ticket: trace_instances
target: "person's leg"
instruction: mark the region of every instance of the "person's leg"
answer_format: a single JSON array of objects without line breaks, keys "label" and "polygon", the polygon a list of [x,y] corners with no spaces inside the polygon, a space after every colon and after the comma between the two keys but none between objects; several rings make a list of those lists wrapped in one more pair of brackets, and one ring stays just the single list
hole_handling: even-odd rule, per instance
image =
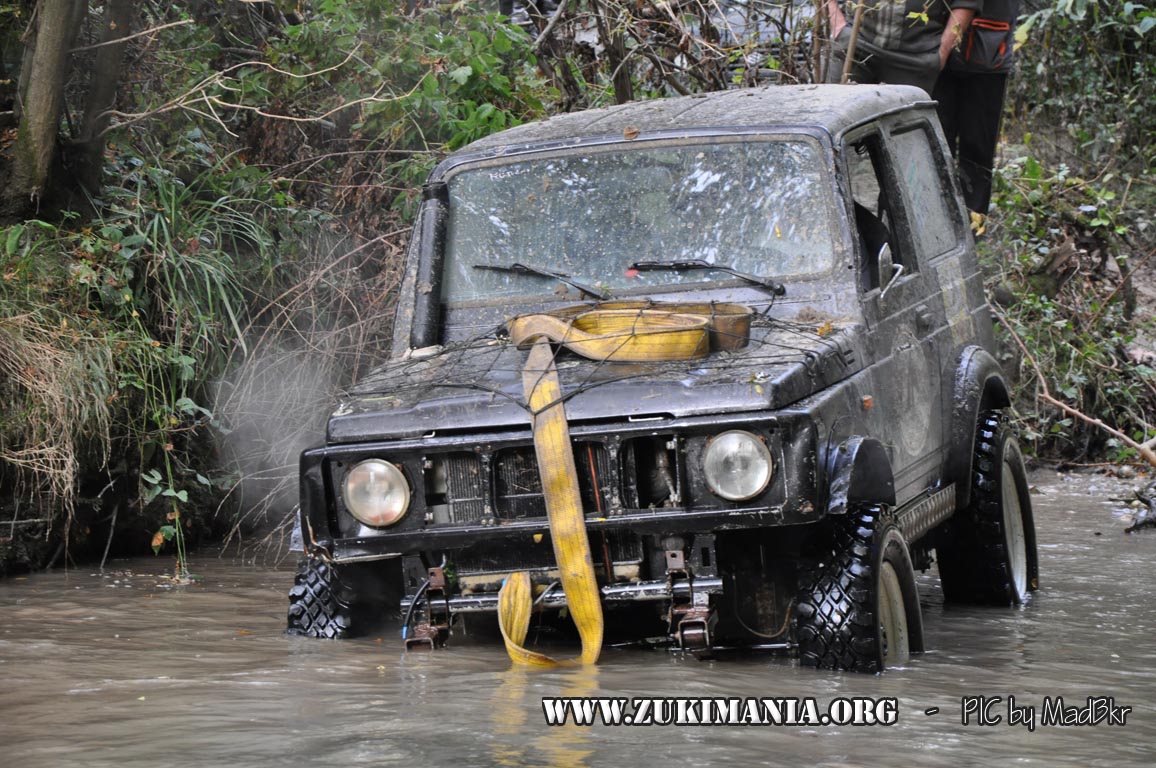
[{"label": "person's leg", "polygon": [[958,156],[958,127],[957,114],[964,101],[959,97],[960,77],[948,69],[940,73],[932,95],[937,102],[937,111],[948,145],[953,156]]},{"label": "person's leg", "polygon": [[960,89],[959,97],[966,109],[957,109],[958,159],[965,202],[970,210],[986,215],[990,203],[994,158],[998,141],[1007,76],[999,74],[969,74],[958,76],[966,80],[966,86]]}]

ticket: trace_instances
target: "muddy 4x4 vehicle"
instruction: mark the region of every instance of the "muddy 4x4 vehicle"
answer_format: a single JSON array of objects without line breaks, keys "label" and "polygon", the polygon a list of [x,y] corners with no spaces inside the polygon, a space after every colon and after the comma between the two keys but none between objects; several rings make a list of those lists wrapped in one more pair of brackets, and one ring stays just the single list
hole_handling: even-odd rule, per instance
[{"label": "muddy 4x4 vehicle", "polygon": [[[499,590],[510,572],[527,572],[541,626],[560,626],[568,600],[554,552],[562,535],[582,548],[609,633],[656,637],[697,652],[742,645],[794,650],[804,665],[876,671],[924,647],[914,571],[937,561],[946,600],[1005,605],[1022,603],[1037,584],[1036,544],[1023,460],[1003,415],[1010,393],[996,361],[980,271],[932,103],[920,89],[895,86],[805,86],[770,88],[630,104],[551,118],[485,138],[439,163],[426,185],[398,303],[393,360],[351,390],[329,421],[326,444],[301,456],[300,527],[306,557],[290,595],[289,630],[325,638],[346,635],[399,598],[406,642],[437,646],[499,607]],[[558,481],[540,466],[539,417],[560,404],[569,436],[563,475],[576,484],[580,537],[561,533],[548,513]],[[662,329],[685,324],[704,334],[672,352]],[[529,395],[550,375],[558,388],[530,409]],[[614,353],[640,340],[653,323],[659,343]]]}]

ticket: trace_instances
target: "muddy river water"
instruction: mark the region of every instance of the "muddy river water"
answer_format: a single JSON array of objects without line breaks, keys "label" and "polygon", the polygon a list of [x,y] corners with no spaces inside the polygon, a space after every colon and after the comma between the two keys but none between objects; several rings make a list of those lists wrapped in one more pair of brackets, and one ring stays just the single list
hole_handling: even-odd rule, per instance
[{"label": "muddy river water", "polygon": [[[703,662],[659,651],[610,649],[596,669],[513,670],[499,644],[470,644],[431,654],[401,652],[396,626],[365,639],[337,643],[284,636],[281,631],[292,566],[257,566],[202,554],[193,558],[202,582],[188,587],[168,587],[162,575],[169,562],[152,558],[112,563],[103,575],[83,569],[0,581],[0,767],[381,765],[530,766],[770,765],[803,766],[893,765],[1156,766],[1156,529],[1126,537],[1124,504],[1108,500],[1132,487],[1096,477],[1040,473],[1033,477],[1043,587],[1028,606],[1014,610],[945,608],[934,571],[919,580],[929,652],[879,677],[798,669],[790,659],[756,655]],[[546,726],[541,698],[555,696],[650,697],[814,697],[821,707],[840,696],[895,697],[899,707],[891,726]],[[1070,706],[1102,695],[1127,708],[1126,723],[1063,727],[1040,723],[1043,700],[1059,696]],[[969,696],[1002,697],[990,710],[998,725],[962,724],[962,699]],[[1008,723],[1007,697],[1035,708],[1034,729]]]}]

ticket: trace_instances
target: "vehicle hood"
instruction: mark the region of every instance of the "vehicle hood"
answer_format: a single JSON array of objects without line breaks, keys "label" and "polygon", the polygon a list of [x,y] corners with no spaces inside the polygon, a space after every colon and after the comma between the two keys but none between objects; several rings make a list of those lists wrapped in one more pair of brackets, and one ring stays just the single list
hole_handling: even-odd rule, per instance
[{"label": "vehicle hood", "polygon": [[[784,408],[859,371],[863,360],[862,325],[829,321],[806,324],[759,317],[753,322],[747,347],[734,351],[717,351],[697,360],[672,362],[616,363],[589,361],[563,349],[556,355],[556,366],[565,397],[566,416],[570,422],[662,416],[679,417]],[[524,402],[521,370],[527,353],[503,338],[491,338],[426,351],[426,356],[411,355],[378,368],[343,397],[328,426],[329,443],[367,442],[426,435],[529,427],[530,416]]]}]

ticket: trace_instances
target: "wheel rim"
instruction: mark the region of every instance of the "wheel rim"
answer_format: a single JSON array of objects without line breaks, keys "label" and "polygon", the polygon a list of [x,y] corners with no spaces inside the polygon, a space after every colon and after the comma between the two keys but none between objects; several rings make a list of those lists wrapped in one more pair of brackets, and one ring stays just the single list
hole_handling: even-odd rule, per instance
[{"label": "wheel rim", "polygon": [[907,661],[909,655],[909,637],[906,613],[900,579],[891,562],[884,561],[880,567],[879,590],[879,639],[884,668]]},{"label": "wheel rim", "polygon": [[1016,479],[1016,470],[1011,461],[1004,459],[1001,475],[1002,506],[1006,541],[1011,578],[1017,602],[1027,593],[1027,547],[1018,485]]}]

